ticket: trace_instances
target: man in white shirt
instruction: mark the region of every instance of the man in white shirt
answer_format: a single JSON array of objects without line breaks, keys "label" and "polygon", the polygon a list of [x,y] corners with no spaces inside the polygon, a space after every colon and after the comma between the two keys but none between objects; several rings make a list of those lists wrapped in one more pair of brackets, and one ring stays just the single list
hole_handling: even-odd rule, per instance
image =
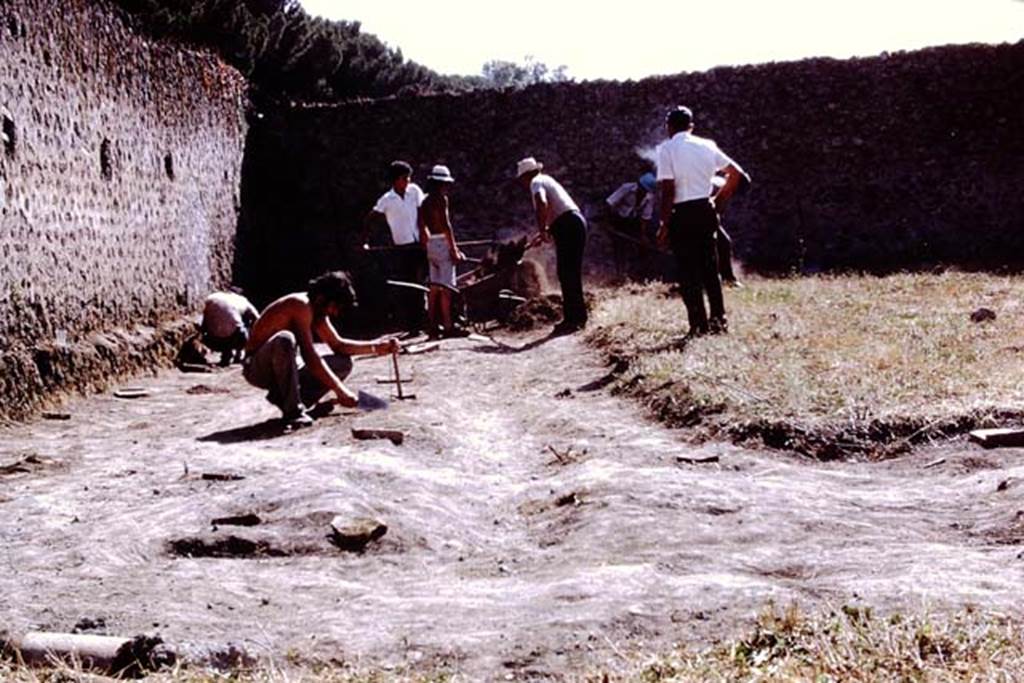
[{"label": "man in white shirt", "polygon": [[[716,233],[719,228],[719,219],[715,209],[715,202],[727,202],[746,173],[711,140],[693,135],[693,115],[689,108],[679,106],[669,112],[666,121],[670,138],[658,146],[657,157],[657,177],[661,193],[658,240],[663,247],[670,244],[677,261],[679,281],[688,316],[690,337],[728,332],[716,248]],[[725,182],[712,199],[714,177],[720,171],[724,174]],[[705,292],[708,299],[710,318],[704,303]]]},{"label": "man in white shirt", "polygon": [[[391,188],[381,196],[364,221],[364,241],[376,225],[384,222],[388,227],[393,247],[387,254],[387,279],[421,285],[425,275],[425,254],[419,238],[418,213],[424,198],[423,190],[411,181],[412,167],[404,161],[394,161],[389,165],[388,176]],[[400,321],[411,332],[418,331],[422,325],[424,306],[423,292],[411,287],[401,287],[396,294],[396,306]]]},{"label": "man in white shirt", "polygon": [[201,325],[202,343],[211,350],[221,353],[220,365],[226,367],[234,360],[239,360],[248,339],[250,329],[258,316],[258,312],[249,300],[242,295],[232,292],[214,292],[205,299]]},{"label": "man in white shirt", "polygon": [[557,273],[563,297],[563,320],[554,327],[553,334],[569,334],[585,327],[588,317],[582,286],[582,264],[587,234],[587,224],[577,205],[558,181],[548,175],[541,173],[543,165],[531,156],[518,161],[516,175],[521,185],[529,190],[540,236],[544,239],[555,238]]}]

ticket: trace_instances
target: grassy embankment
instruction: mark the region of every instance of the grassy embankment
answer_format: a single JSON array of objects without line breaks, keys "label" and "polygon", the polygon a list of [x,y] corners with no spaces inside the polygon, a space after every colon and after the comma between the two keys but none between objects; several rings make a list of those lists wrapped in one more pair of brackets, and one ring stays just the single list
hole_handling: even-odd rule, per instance
[{"label": "grassy embankment", "polygon": [[[930,438],[960,434],[977,427],[1016,423],[1024,412],[1024,277],[945,273],[887,276],[829,276],[786,279],[749,279],[743,289],[726,290],[730,334],[696,339],[682,347],[678,342],[687,329],[685,310],[679,296],[660,283],[599,292],[587,340],[618,362],[617,390],[642,399],[660,419],[673,426],[690,427],[695,438],[755,439],[771,447],[791,449],[821,458],[858,456],[881,457]],[[973,322],[970,315],[982,306],[996,312],[996,320]]]},{"label": "grassy embankment", "polygon": [[[606,665],[587,671],[563,671],[564,681],[641,681],[646,683],[714,681],[796,681],[878,683],[913,681],[1016,681],[1024,679],[1024,626],[1004,616],[967,610],[946,616],[877,617],[868,610],[845,607],[833,612],[807,616],[795,609],[768,608],[744,635],[701,649],[682,648],[663,654],[617,652]],[[418,683],[472,680],[465,676],[450,672],[412,673],[393,670],[355,672],[336,666],[265,662],[252,669],[221,673],[198,669],[181,668],[148,676],[150,683],[214,683],[220,681],[302,683],[382,683],[386,681],[410,681]],[[0,680],[16,683],[50,683],[94,680],[72,667],[33,671],[0,662]]]}]

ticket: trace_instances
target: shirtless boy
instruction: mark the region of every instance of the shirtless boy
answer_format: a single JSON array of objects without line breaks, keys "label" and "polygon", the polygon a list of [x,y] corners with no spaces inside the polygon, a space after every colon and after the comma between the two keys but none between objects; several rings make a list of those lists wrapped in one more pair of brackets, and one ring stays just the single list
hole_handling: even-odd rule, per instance
[{"label": "shirtless boy", "polygon": [[[357,304],[348,273],[337,271],[324,274],[310,282],[307,291],[288,294],[272,302],[256,320],[246,345],[243,375],[251,385],[268,390],[267,399],[281,409],[284,420],[294,427],[312,425],[312,418],[306,413],[329,391],[334,393],[334,400],[342,406],[353,407],[358,403],[357,396],[341,382],[352,370],[351,355],[383,355],[399,351],[398,340],[380,339],[364,342],[340,338],[330,319],[346,315]],[[334,352],[322,357],[314,348],[314,334]],[[296,352],[301,356],[304,365],[300,368]]]},{"label": "shirtless boy", "polygon": [[454,180],[447,166],[435,165],[428,177],[428,194],[420,206],[419,219],[420,239],[427,256],[429,267],[428,323],[430,335],[436,337],[443,331],[444,336],[457,336],[462,333],[453,324],[451,308],[451,288],[456,287],[455,263],[466,258],[456,245],[450,220],[449,203],[449,193]]}]

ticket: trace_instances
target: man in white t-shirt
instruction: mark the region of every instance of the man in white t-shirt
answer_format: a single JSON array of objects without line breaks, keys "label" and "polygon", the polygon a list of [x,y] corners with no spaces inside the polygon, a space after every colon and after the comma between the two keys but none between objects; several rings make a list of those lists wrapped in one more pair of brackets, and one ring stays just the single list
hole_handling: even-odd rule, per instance
[{"label": "man in white t-shirt", "polygon": [[582,278],[582,264],[587,235],[587,224],[577,205],[558,181],[546,174],[541,173],[543,165],[531,156],[518,161],[516,172],[519,183],[529,190],[540,235],[545,239],[555,238],[557,273],[563,297],[563,320],[554,327],[553,334],[569,334],[585,327],[588,317],[583,291]]},{"label": "man in white t-shirt", "polygon": [[[727,202],[747,174],[711,140],[693,135],[693,115],[690,109],[680,106],[669,111],[666,121],[670,138],[657,147],[657,177],[661,194],[658,240],[663,247],[670,244],[676,258],[681,289],[688,316],[689,337],[728,332],[716,248],[716,234],[719,228],[719,219],[714,204]],[[721,170],[726,182],[713,196],[713,179]],[[710,317],[704,303],[707,294]]]},{"label": "man in white t-shirt", "polygon": [[[389,166],[388,177],[391,187],[378,200],[364,222],[364,235],[368,236],[375,226],[383,222],[387,225],[393,247],[387,254],[386,263],[387,279],[419,285],[424,281],[426,260],[419,236],[418,213],[424,198],[423,190],[412,181],[412,167],[404,161],[394,161]],[[399,287],[396,293],[396,306],[400,320],[410,332],[419,330],[423,322],[424,299],[423,292],[411,287]]]},{"label": "man in white t-shirt", "polygon": [[211,350],[221,353],[220,366],[227,366],[234,360],[241,360],[242,351],[248,339],[250,329],[258,316],[258,312],[250,301],[242,295],[232,292],[214,292],[205,299],[201,325],[202,343]]}]

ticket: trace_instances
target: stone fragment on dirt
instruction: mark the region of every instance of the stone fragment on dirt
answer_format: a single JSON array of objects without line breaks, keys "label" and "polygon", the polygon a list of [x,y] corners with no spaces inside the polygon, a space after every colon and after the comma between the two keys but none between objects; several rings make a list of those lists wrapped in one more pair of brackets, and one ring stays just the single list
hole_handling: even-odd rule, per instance
[{"label": "stone fragment on dirt", "polygon": [[113,393],[114,397],[125,399],[135,399],[149,396],[149,392],[143,387],[126,387],[115,390]]},{"label": "stone fragment on dirt", "polygon": [[929,469],[937,467],[945,463],[947,458],[938,458],[923,465],[923,469]]},{"label": "stone fragment on dirt", "polygon": [[997,428],[995,429],[982,429],[973,431],[969,433],[969,440],[986,448],[1007,447],[1017,447],[1024,446],[1024,429],[1008,428]]},{"label": "stone fragment on dirt", "polygon": [[576,506],[582,505],[582,498],[574,491],[567,494],[563,495],[556,499],[555,504],[556,507],[562,507],[571,505]]},{"label": "stone fragment on dirt", "polygon": [[65,421],[71,419],[71,414],[64,412],[42,412],[42,419],[53,420]]},{"label": "stone fragment on dirt", "polygon": [[1012,478],[1008,478],[1001,481],[997,486],[996,491],[999,492],[1003,492],[1007,490],[1012,486],[1016,484],[1016,479]]},{"label": "stone fragment on dirt", "polygon": [[0,466],[0,475],[5,475],[27,473],[39,468],[46,464],[38,455],[30,454],[14,462],[7,465]]},{"label": "stone fragment on dirt", "polygon": [[720,458],[718,455],[705,455],[701,456],[677,456],[677,462],[685,464],[710,464],[719,462]]},{"label": "stone fragment on dirt", "polygon": [[257,515],[253,513],[223,517],[213,519],[210,523],[214,526],[224,526],[228,525],[239,526],[256,526],[262,523],[262,519]]},{"label": "stone fragment on dirt", "polygon": [[404,441],[404,433],[398,430],[388,429],[369,429],[352,427],[351,431],[352,435],[355,439],[362,440],[387,439],[391,441],[393,445],[401,445]]},{"label": "stone fragment on dirt", "polygon": [[402,353],[413,355],[425,353],[439,349],[441,345],[441,341],[429,341],[427,342],[412,344],[407,346],[403,346],[401,350]]},{"label": "stone fragment on dirt", "polygon": [[357,518],[351,520],[339,515],[333,518],[330,524],[332,532],[329,537],[332,543],[343,550],[353,552],[362,552],[368,544],[380,538],[386,534],[388,527],[378,520],[370,518]]},{"label": "stone fragment on dirt", "polygon": [[970,314],[970,320],[974,323],[979,323],[991,321],[995,321],[997,317],[996,313],[992,310],[984,307],[980,307]]},{"label": "stone fragment on dirt", "polygon": [[102,617],[93,618],[87,617],[83,617],[76,623],[72,630],[72,633],[82,633],[92,631],[104,631],[107,627],[106,620]]},{"label": "stone fragment on dirt", "polygon": [[186,390],[186,394],[192,395],[230,394],[230,390],[222,387],[214,387],[204,384],[196,384]]},{"label": "stone fragment on dirt", "polygon": [[211,481],[237,481],[244,480],[246,476],[227,473],[204,473],[200,476],[202,480]]}]

